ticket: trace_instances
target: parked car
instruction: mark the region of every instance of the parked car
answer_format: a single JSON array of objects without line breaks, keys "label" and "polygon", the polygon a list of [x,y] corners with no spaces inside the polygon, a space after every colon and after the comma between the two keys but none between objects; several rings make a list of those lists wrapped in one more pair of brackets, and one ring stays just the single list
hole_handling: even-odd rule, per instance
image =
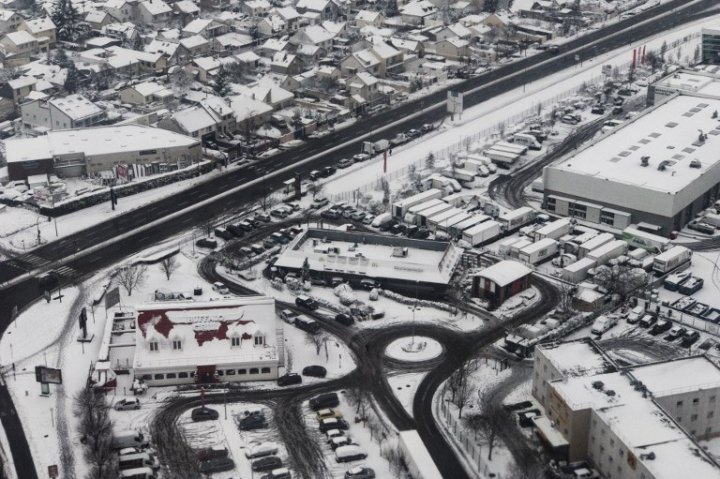
[{"label": "parked car", "polygon": [[199,466],[200,472],[205,474],[209,473],[222,472],[233,470],[235,467],[234,461],[226,456],[221,458],[216,458],[210,459],[200,462]]},{"label": "parked car", "polygon": [[346,471],[344,478],[347,479],[373,479],[376,477],[375,473],[373,469],[368,467],[356,467]]},{"label": "parked car", "polygon": [[655,336],[665,332],[672,328],[672,321],[667,319],[663,318],[658,320],[656,324],[650,329],[649,334]]},{"label": "parked car", "polygon": [[318,170],[313,170],[308,174],[308,178],[312,181],[316,181],[323,177],[321,172]]},{"label": "parked car", "polygon": [[413,139],[418,137],[422,134],[419,130],[415,129],[411,129],[406,132],[406,136],[410,139]]},{"label": "parked car", "polygon": [[264,212],[258,212],[256,213],[255,214],[255,219],[256,219],[263,222],[270,222],[271,218],[269,214]]},{"label": "parked car", "polygon": [[366,153],[359,153],[354,155],[353,155],[352,159],[356,162],[362,162],[367,160],[370,159],[370,155]]},{"label": "parked car", "polygon": [[230,233],[235,237],[239,238],[244,236],[245,232],[241,227],[237,225],[229,224],[226,228],[229,233]]},{"label": "parked car", "polygon": [[346,314],[342,313],[340,313],[335,316],[335,320],[341,324],[345,325],[346,326],[350,326],[354,324],[354,319],[350,316]]},{"label": "parked car", "polygon": [[691,331],[687,333],[684,336],[679,344],[683,347],[690,348],[694,343],[698,341],[700,337],[700,333],[697,331]]},{"label": "parked car", "polygon": [[645,328],[649,328],[654,325],[657,321],[657,317],[648,313],[641,318],[639,322],[639,326]]},{"label": "parked car", "polygon": [[118,401],[114,404],[114,409],[118,411],[131,410],[138,410],[141,406],[140,400],[136,398],[131,398],[129,399],[122,399]]},{"label": "parked car", "polygon": [[264,428],[267,427],[267,422],[264,414],[253,414],[240,419],[238,426],[241,431],[246,431]]},{"label": "parked car", "polygon": [[213,283],[212,288],[213,290],[220,294],[229,294],[229,290],[227,286],[221,282],[217,282]]},{"label": "parked car", "polygon": [[622,106],[614,106],[612,109],[611,113],[614,115],[618,115],[622,113],[623,113],[624,110]]},{"label": "parked car", "polygon": [[300,374],[296,373],[288,373],[284,375],[277,378],[277,384],[280,386],[286,386],[298,384],[302,384],[302,378]]},{"label": "parked car", "polygon": [[352,160],[345,158],[339,161],[337,165],[338,168],[343,168],[341,169],[347,168],[353,165],[354,162]]},{"label": "parked car", "polygon": [[234,236],[231,232],[224,228],[216,228],[214,231],[215,236],[224,240],[228,241],[234,238]]},{"label": "parked car", "polygon": [[198,408],[193,409],[191,413],[191,417],[192,421],[197,422],[210,420],[214,420],[218,419],[219,415],[218,411],[214,409],[208,408],[203,406]]},{"label": "parked car", "polygon": [[395,235],[403,233],[407,228],[407,226],[401,223],[398,223],[390,227],[389,231],[390,233]]},{"label": "parked car", "polygon": [[379,282],[377,280],[370,278],[362,278],[359,284],[361,289],[367,290],[369,291],[376,288],[379,288],[380,286]]},{"label": "parked car", "polygon": [[327,372],[326,368],[318,365],[313,365],[307,366],[302,370],[302,376],[318,377],[322,378],[326,377]]},{"label": "parked car", "polygon": [[228,457],[228,452],[227,448],[219,446],[214,446],[195,450],[195,454],[198,461],[203,461],[211,459],[216,458]]},{"label": "parked car", "polygon": [[328,444],[333,451],[339,447],[348,445],[353,444],[352,439],[348,436],[338,436],[328,440]]},{"label": "parked car", "polygon": [[339,406],[339,399],[337,393],[326,393],[317,396],[313,398],[309,401],[309,405],[312,410],[315,411],[326,408],[333,408]]},{"label": "parked car", "polygon": [[362,222],[366,215],[366,213],[361,211],[356,211],[350,215],[350,219],[354,221]]},{"label": "parked car", "polygon": [[421,128],[421,133],[424,134],[425,134],[431,131],[435,128],[433,124],[427,123],[425,124],[423,124]]},{"label": "parked car", "polygon": [[273,470],[266,474],[260,477],[260,479],[292,479],[292,475],[289,469],[283,467],[279,468]]},{"label": "parked car", "polygon": [[332,175],[336,172],[336,168],[335,168],[331,166],[327,166],[329,167],[324,167],[322,171],[324,176],[324,177],[328,177]]},{"label": "parked car", "polygon": [[600,105],[596,105],[591,109],[591,113],[594,114],[602,115],[606,112],[605,111],[604,107]]},{"label": "parked car", "polygon": [[326,197],[322,196],[317,196],[313,201],[310,206],[311,208],[315,209],[319,209],[329,204],[329,200]]},{"label": "parked car", "polygon": [[340,213],[336,210],[331,208],[326,210],[322,211],[320,215],[322,218],[329,219],[337,219],[340,217]]},{"label": "parked car", "polygon": [[325,436],[326,434],[326,438],[330,439],[336,437],[344,436],[345,432],[338,429],[333,429],[326,431]]},{"label": "parked car", "polygon": [[313,299],[305,295],[301,295],[296,298],[295,303],[298,307],[310,310],[316,310],[319,306],[317,302]]},{"label": "parked car", "polygon": [[638,322],[642,317],[643,316],[645,311],[644,307],[640,306],[635,306],[630,312],[627,317],[627,321],[629,324],[633,324]]},{"label": "parked car", "polygon": [[341,418],[343,417],[342,413],[335,409],[329,408],[324,408],[326,409],[321,409],[317,411],[316,416],[318,420],[330,418]]},{"label": "parked car", "polygon": [[336,449],[335,452],[336,462],[348,462],[367,458],[367,453],[358,446],[354,445],[348,445],[346,446],[342,446]]},{"label": "parked car", "polygon": [[278,451],[278,448],[276,444],[268,442],[263,443],[247,448],[245,452],[245,456],[250,459],[273,455],[276,455]]},{"label": "parked car", "polygon": [[670,331],[665,337],[664,339],[667,341],[673,341],[684,336],[687,331],[687,329],[683,327],[678,326],[674,326]]},{"label": "parked car", "polygon": [[216,240],[211,239],[207,238],[202,238],[196,241],[196,246],[203,248],[207,248],[212,249],[216,248],[218,244]]},{"label": "parked car", "polygon": [[375,219],[375,215],[369,214],[368,214],[363,218],[362,223],[366,225],[370,225],[373,221]]},{"label": "parked car", "polygon": [[561,117],[560,121],[563,123],[571,125],[576,125],[580,122],[577,118],[576,116],[567,114],[562,117]]},{"label": "parked car", "polygon": [[253,471],[260,472],[269,471],[277,468],[282,467],[283,463],[281,458],[273,455],[264,457],[252,462],[251,466]]},{"label": "parked car", "polygon": [[340,418],[327,418],[319,421],[319,428],[320,432],[325,432],[332,429],[346,430],[349,429],[349,425],[344,419]]},{"label": "parked car", "polygon": [[714,234],[716,228],[713,226],[707,223],[696,221],[698,222],[692,222],[688,224],[688,228],[706,234]]}]

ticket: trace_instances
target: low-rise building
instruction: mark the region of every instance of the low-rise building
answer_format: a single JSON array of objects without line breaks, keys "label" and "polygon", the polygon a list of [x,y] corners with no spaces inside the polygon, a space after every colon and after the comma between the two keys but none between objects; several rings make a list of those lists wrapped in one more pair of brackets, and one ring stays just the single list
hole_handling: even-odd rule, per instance
[{"label": "low-rise building", "polygon": [[162,129],[133,125],[124,125],[52,131],[45,135],[33,138],[13,139],[6,140],[7,160],[10,180],[24,180],[30,175],[53,173],[60,177],[92,176],[101,172],[110,171],[118,164],[135,165],[169,164],[176,168],[184,168],[201,159],[202,153],[200,142],[192,138]]},{"label": "low-rise building", "polygon": [[532,273],[531,269],[520,262],[508,260],[503,260],[482,270],[473,276],[473,292],[475,296],[482,298],[488,301],[491,307],[497,307],[512,296],[521,292],[530,286],[530,277]]},{"label": "low-rise building", "polygon": [[105,118],[105,111],[96,104],[79,94],[73,94],[65,97],[42,99],[38,99],[21,104],[21,115],[23,123],[30,127],[41,127],[50,130],[57,130],[90,127],[102,122]]},{"label": "low-rise building", "polygon": [[150,386],[161,386],[182,384],[270,380],[278,378],[279,357],[276,330],[275,302],[272,298],[261,296],[248,296],[240,298],[207,302],[191,302],[179,301],[151,303],[137,308],[135,353],[133,363],[134,376]]}]

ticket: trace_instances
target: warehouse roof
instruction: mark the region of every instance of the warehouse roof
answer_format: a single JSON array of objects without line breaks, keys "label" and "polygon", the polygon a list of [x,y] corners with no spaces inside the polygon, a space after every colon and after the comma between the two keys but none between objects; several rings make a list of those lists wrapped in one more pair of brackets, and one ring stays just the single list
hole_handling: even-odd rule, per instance
[{"label": "warehouse roof", "polygon": [[[712,117],[714,111],[720,110],[720,99],[703,98],[682,95],[672,99],[653,110],[622,127],[613,129],[610,134],[581,151],[549,169],[579,174],[649,190],[672,194],[679,192],[711,169],[720,159],[716,153],[720,148],[720,123]],[[648,166],[641,166],[643,158],[647,159]],[[705,138],[700,140],[701,131]]]},{"label": "warehouse roof", "polygon": [[507,285],[532,273],[532,270],[526,266],[516,261],[505,260],[497,263],[479,272],[478,275],[489,280],[502,287]]},{"label": "warehouse roof", "polygon": [[6,140],[7,163],[37,160],[49,159],[55,156],[77,153],[83,153],[87,156],[95,156],[115,153],[121,151],[138,151],[142,150],[185,146],[189,147],[199,143],[195,139],[166,130],[136,125],[114,126],[54,131],[45,135],[34,138],[12,139]]}]

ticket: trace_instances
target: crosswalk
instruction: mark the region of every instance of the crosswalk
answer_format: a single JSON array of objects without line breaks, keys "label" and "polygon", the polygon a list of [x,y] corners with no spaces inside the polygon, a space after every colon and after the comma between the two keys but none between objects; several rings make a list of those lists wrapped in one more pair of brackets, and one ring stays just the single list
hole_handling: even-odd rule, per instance
[{"label": "crosswalk", "polygon": [[70,267],[66,266],[61,267],[54,270],[57,275],[63,276],[67,278],[71,278],[77,275],[77,271]]}]

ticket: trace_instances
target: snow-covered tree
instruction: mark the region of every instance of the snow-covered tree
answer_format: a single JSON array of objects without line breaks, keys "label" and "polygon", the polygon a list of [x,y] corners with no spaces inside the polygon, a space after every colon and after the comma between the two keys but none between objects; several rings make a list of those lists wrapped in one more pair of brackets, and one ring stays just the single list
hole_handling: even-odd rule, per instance
[{"label": "snow-covered tree", "polygon": [[231,85],[230,87],[231,79],[231,72],[224,67],[222,67],[217,74],[213,85],[213,89],[215,93],[219,96],[224,97],[231,93]]},{"label": "snow-covered tree", "polygon": [[73,62],[69,62],[67,66],[67,74],[66,79],[64,85],[65,90],[70,93],[74,93],[78,90],[81,78],[80,79],[80,75],[75,66]]},{"label": "snow-covered tree", "polygon": [[90,32],[90,28],[88,24],[84,22],[81,14],[72,3],[72,0],[58,0],[55,8],[52,14],[51,19],[56,27],[56,33],[59,40],[71,42],[80,42],[86,38]]}]

